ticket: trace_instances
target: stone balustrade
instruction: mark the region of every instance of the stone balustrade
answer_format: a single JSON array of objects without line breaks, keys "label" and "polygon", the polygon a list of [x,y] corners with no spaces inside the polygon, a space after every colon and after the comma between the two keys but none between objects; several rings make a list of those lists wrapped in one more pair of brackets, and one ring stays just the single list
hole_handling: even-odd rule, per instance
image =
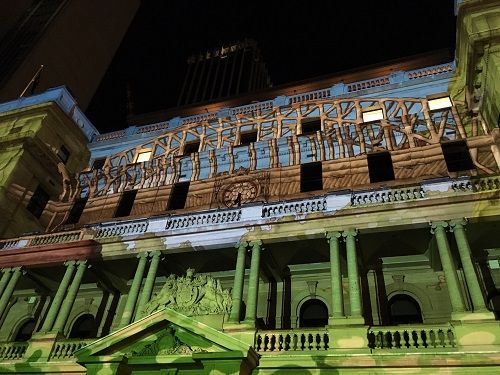
[{"label": "stone balustrade", "polygon": [[386,349],[401,350],[416,349],[420,350],[445,348],[448,349],[457,347],[455,334],[451,326],[446,326],[436,327],[423,325],[402,326],[392,327],[373,327],[368,330],[368,337],[369,347],[373,350]]},{"label": "stone balustrade", "polygon": [[301,200],[300,201],[286,202],[282,202],[278,204],[268,205],[262,207],[262,218],[281,217],[291,215],[309,214],[310,213],[326,211],[327,207],[326,199],[323,197],[318,198]]},{"label": "stone balustrade", "polygon": [[96,230],[95,238],[103,238],[117,236],[132,235],[145,233],[147,231],[149,222],[146,220],[143,219],[121,223],[108,223],[94,227],[92,228]]},{"label": "stone balustrade", "polygon": [[242,216],[242,212],[240,208],[239,210],[231,210],[208,212],[200,214],[195,214],[176,216],[172,216],[167,219],[165,229],[181,229],[204,226],[239,222]]},{"label": "stone balustrade", "polygon": [[[232,208],[222,209],[177,215],[165,215],[147,219],[140,219],[102,223],[98,225],[91,225],[81,230],[38,235],[23,236],[16,238],[0,240],[0,250],[8,250],[19,249],[32,246],[37,246],[78,241],[84,238],[97,240],[117,236],[132,236],[140,234],[161,232],[166,229],[172,231],[190,228],[205,228],[211,231],[222,224],[257,225],[265,224],[269,220],[274,220],[288,216],[295,216],[296,220],[301,220],[308,214],[321,212],[326,214],[333,213],[342,208],[350,208],[381,204],[413,201],[441,197],[452,197],[456,195],[471,194],[500,190],[500,175],[477,178],[463,177],[455,179],[443,179],[423,181],[420,185],[403,186],[362,192],[333,192],[314,198],[307,198],[270,204],[262,204],[256,203],[245,205],[238,209]],[[340,205],[332,202],[346,202]]]},{"label": "stone balustrade", "polygon": [[28,346],[28,342],[10,342],[6,343],[0,343],[0,360],[3,361],[14,360],[18,360],[23,359],[25,353]]},{"label": "stone balustrade", "polygon": [[257,352],[268,352],[273,353],[287,351],[304,351],[308,352],[313,351],[325,351],[330,349],[330,339],[329,332],[323,328],[316,329],[302,329],[282,331],[281,330],[269,331],[259,331],[257,332],[254,346]]},{"label": "stone balustrade", "polygon": [[96,340],[95,338],[93,339],[79,339],[65,340],[57,341],[51,353],[50,358],[51,362],[52,361],[74,360],[74,353],[79,350]]},{"label": "stone balustrade", "polygon": [[28,246],[39,246],[53,244],[71,242],[80,240],[83,236],[83,231],[79,230],[80,231],[75,231],[56,233],[36,236],[31,239]]},{"label": "stone balustrade", "polygon": [[379,204],[395,202],[410,201],[425,198],[427,194],[421,186],[415,186],[411,187],[407,187],[395,189],[389,189],[375,190],[363,192],[356,192],[351,195],[351,206],[359,206],[373,204]]},{"label": "stone balustrade", "polygon": [[290,96],[289,99],[289,103],[292,104],[305,101],[322,99],[331,97],[331,93],[330,89],[321,89],[323,90],[319,90],[307,92],[295,95]]}]

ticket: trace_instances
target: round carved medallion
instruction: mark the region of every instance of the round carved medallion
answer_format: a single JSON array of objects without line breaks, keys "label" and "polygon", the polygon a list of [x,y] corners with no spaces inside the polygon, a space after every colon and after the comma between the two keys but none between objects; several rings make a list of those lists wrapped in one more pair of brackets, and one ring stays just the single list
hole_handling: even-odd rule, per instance
[{"label": "round carved medallion", "polygon": [[258,195],[259,191],[259,186],[257,182],[250,180],[244,180],[231,183],[224,188],[221,193],[221,201],[228,207],[238,206],[245,203],[253,201]]}]

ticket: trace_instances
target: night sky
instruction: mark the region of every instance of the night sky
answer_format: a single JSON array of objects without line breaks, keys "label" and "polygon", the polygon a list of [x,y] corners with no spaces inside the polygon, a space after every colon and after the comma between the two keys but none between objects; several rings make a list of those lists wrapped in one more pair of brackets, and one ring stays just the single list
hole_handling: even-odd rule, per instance
[{"label": "night sky", "polygon": [[207,1],[164,1],[142,0],[141,6],[100,85],[87,111],[87,115],[102,133],[127,127],[126,121],[127,85],[131,88],[135,114],[150,112],[175,106],[187,66],[186,59],[192,54],[250,37],[258,42],[274,86],[336,72],[439,49],[455,49],[455,19],[452,0],[347,1],[342,4],[338,1]]}]

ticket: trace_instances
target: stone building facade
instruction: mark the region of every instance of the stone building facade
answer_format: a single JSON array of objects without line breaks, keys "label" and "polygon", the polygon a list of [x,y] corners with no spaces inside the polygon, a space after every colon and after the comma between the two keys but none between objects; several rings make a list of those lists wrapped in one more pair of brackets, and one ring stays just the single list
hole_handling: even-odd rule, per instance
[{"label": "stone building facade", "polygon": [[466,1],[457,3],[458,27],[456,60],[431,62],[432,57],[417,58],[370,70],[310,82],[309,87],[274,88],[256,102],[230,106],[213,104],[211,113],[191,108],[192,114],[99,135],[63,87],[0,105],[1,178],[0,202],[3,238],[0,242],[0,373],[148,374],[230,374],[469,373],[496,374],[500,365],[500,284],[499,215],[500,165],[498,111],[500,9],[496,1]]}]

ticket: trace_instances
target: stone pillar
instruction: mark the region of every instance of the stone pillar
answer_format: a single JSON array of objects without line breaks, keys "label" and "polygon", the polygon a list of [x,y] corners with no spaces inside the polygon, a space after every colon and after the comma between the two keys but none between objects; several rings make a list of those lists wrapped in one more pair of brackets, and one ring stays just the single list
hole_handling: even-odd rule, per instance
[{"label": "stone pillar", "polygon": [[237,245],[237,258],[232,293],[232,305],[229,320],[230,323],[238,323],[240,319],[242,299],[243,289],[244,285],[245,269],[245,261],[246,249],[248,244],[245,240]]},{"label": "stone pillar", "polygon": [[83,276],[85,271],[87,267],[87,261],[78,261],[77,263],[78,265],[77,270],[62,305],[56,320],[53,327],[53,330],[59,332],[63,332],[65,326],[70,313],[76,298]]},{"label": "stone pillar", "polygon": [[41,329],[41,332],[48,332],[52,329],[53,325],[58,313],[63,300],[68,288],[75,269],[76,261],[69,261],[65,263],[66,267],[66,271],[55,295],[52,301],[44,322]]},{"label": "stone pillar", "polygon": [[448,223],[441,221],[439,222],[433,222],[431,231],[435,236],[437,244],[438,250],[446,280],[449,295],[452,307],[452,313],[465,311],[463,298],[460,289],[458,278],[447,239],[445,229],[448,225]]},{"label": "stone pillar", "polygon": [[325,234],[329,242],[330,254],[331,299],[332,301],[332,311],[330,315],[331,318],[344,318],[344,304],[343,299],[342,278],[340,264],[339,243],[339,239],[343,235],[339,232],[329,232]]},{"label": "stone pillar", "polygon": [[22,270],[21,267],[16,267],[11,270],[12,274],[0,298],[0,319],[5,312],[6,308],[13,293],[16,285],[19,279],[22,274]]},{"label": "stone pillar", "polygon": [[137,256],[139,260],[137,268],[134,277],[127,299],[126,303],[119,326],[121,328],[127,325],[131,322],[139,291],[142,281],[147,260],[147,253],[141,253]]},{"label": "stone pillar", "polygon": [[257,316],[257,308],[258,292],[259,282],[260,260],[260,256],[262,241],[258,240],[250,242],[250,244],[252,247],[252,252],[250,272],[248,291],[247,304],[245,318],[245,323],[250,324],[254,327]]},{"label": "stone pillar", "polygon": [[148,303],[151,298],[152,293],[154,286],[157,271],[161,256],[161,251],[155,251],[150,253],[151,259],[150,266],[146,278],[144,285],[136,311],[135,320],[139,320],[142,316],[144,307]]},{"label": "stone pillar", "polygon": [[357,231],[353,229],[342,232],[345,238],[346,244],[346,251],[348,275],[350,307],[350,317],[355,318],[362,318],[361,301],[361,293],[359,281],[359,277],[357,261],[356,241],[355,238]]},{"label": "stone pillar", "polygon": [[461,220],[454,220],[450,222],[450,226],[451,230],[454,234],[458,249],[465,277],[468,288],[470,293],[474,311],[479,312],[488,312],[479,282],[471,257],[471,251],[465,232],[466,221],[463,219]]},{"label": "stone pillar", "polygon": [[1,296],[7,285],[10,279],[11,275],[11,268],[4,268],[6,269],[2,269],[2,276],[0,280],[0,296]]}]

